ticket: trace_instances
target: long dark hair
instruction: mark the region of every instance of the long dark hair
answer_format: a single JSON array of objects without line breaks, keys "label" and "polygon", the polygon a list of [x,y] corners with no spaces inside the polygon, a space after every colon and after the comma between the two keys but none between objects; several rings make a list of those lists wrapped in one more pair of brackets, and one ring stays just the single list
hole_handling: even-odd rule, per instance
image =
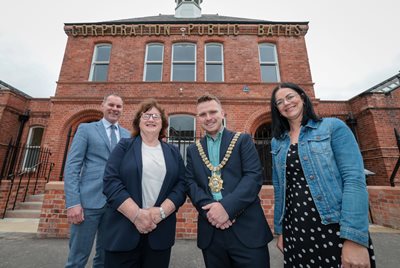
[{"label": "long dark hair", "polygon": [[132,122],[133,131],[132,132],[132,137],[136,137],[136,136],[140,135],[140,128],[139,126],[142,114],[152,109],[153,108],[155,108],[160,111],[162,124],[158,139],[160,140],[166,136],[165,134],[166,130],[168,127],[168,122],[167,117],[165,113],[165,110],[161,108],[161,107],[155,99],[148,99],[140,103],[139,109],[136,112],[134,118]]},{"label": "long dark hair", "polygon": [[283,82],[273,89],[271,97],[271,101],[270,103],[271,107],[272,127],[272,136],[277,139],[282,138],[284,133],[290,130],[289,122],[288,122],[287,118],[283,117],[280,113],[276,105],[276,94],[279,89],[284,88],[289,88],[295,91],[299,94],[303,101],[304,105],[303,112],[303,116],[302,120],[301,125],[306,125],[309,119],[311,119],[315,121],[319,121],[320,119],[316,114],[313,107],[312,103],[309,97],[301,87],[296,84],[288,82]]}]

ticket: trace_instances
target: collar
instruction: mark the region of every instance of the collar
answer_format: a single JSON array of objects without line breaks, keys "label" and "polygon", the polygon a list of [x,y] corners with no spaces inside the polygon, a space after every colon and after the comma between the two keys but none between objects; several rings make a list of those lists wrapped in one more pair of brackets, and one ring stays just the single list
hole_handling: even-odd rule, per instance
[{"label": "collar", "polygon": [[215,141],[221,138],[224,130],[225,129],[223,125],[220,130],[218,132],[215,138],[215,139],[210,135],[206,133],[207,140],[208,139],[213,139],[211,140]]},{"label": "collar", "polygon": [[[106,130],[107,129],[108,129],[112,124],[104,118],[101,119],[101,120]],[[118,122],[117,121],[114,125],[115,125],[118,131],[119,127]]]}]

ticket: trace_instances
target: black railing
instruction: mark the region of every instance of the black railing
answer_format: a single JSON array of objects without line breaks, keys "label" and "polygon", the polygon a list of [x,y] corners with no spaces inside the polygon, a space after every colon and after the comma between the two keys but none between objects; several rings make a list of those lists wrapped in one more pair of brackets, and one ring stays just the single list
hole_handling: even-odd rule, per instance
[{"label": "black railing", "polygon": [[[15,209],[15,206],[21,193],[23,194],[23,198],[19,199],[24,202],[28,193],[32,194],[36,194],[38,186],[39,179],[44,178],[46,183],[49,181],[50,175],[53,168],[54,164],[49,162],[51,154],[50,150],[46,148],[41,148],[38,146],[14,145],[10,142],[7,149],[0,174],[0,184],[3,181],[10,181],[10,185],[8,189],[7,198],[2,216],[4,217],[8,208]],[[22,187],[26,188],[21,191]]]}]

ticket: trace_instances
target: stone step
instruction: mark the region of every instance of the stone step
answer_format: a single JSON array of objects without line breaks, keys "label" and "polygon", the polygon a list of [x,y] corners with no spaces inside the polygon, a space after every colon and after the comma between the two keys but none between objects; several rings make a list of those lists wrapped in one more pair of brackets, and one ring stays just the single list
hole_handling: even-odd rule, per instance
[{"label": "stone step", "polygon": [[26,202],[43,202],[44,198],[44,194],[37,194],[35,195],[28,195],[26,198]]},{"label": "stone step", "polygon": [[22,202],[17,205],[18,209],[27,210],[41,210],[43,202],[37,202],[32,201],[28,202]]},{"label": "stone step", "polygon": [[15,210],[8,210],[5,215],[6,218],[40,218],[40,216],[41,210],[23,209],[19,209]]}]

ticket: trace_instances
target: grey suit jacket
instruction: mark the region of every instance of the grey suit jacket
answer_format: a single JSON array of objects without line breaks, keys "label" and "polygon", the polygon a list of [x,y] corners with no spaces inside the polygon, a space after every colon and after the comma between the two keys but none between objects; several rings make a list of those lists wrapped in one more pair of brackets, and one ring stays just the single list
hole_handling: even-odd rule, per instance
[{"label": "grey suit jacket", "polygon": [[[110,146],[110,142],[103,124],[101,120],[96,122],[80,124],[75,135],[68,154],[64,176],[64,186],[67,208],[81,204],[82,207],[92,209],[102,208],[106,202],[106,198],[103,193],[103,177],[105,166],[111,151]],[[130,138],[130,132],[120,126],[120,138]]]}]

